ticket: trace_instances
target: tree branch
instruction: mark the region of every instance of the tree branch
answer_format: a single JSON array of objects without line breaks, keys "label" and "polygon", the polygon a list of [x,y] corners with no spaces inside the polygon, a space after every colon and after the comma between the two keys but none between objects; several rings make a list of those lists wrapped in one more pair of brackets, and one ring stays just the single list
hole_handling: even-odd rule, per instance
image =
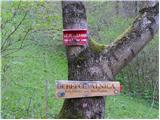
[{"label": "tree branch", "polygon": [[20,44],[19,48],[15,48],[18,49],[20,48],[20,50],[23,46],[24,41],[29,33],[32,29],[33,28],[29,28],[25,33],[23,37],[24,38],[19,38],[18,40],[11,42],[10,42],[7,44],[5,46],[2,50],[1,48],[1,53],[4,54],[4,52],[8,52],[9,51],[14,49],[12,48],[11,50],[10,47],[12,47],[16,44],[20,42],[22,43]]},{"label": "tree branch", "polygon": [[1,24],[1,29],[2,31],[5,27],[7,23],[11,22],[16,15],[17,15],[17,11],[19,10],[21,2],[21,0],[20,0],[16,9],[14,13],[13,12],[13,16],[9,19],[5,21],[2,23]]},{"label": "tree branch", "polygon": [[8,35],[6,39],[2,41],[2,45],[1,49],[3,50],[7,42],[9,42],[9,38],[14,34],[22,23],[25,19],[27,15],[28,11],[26,11],[25,14],[22,19],[12,32]]},{"label": "tree branch", "polygon": [[149,41],[153,39],[154,35],[157,33],[159,26],[159,19],[158,21],[159,15],[159,5],[158,3],[153,7],[151,7],[143,9],[140,11],[140,15],[136,18],[132,25],[123,35],[119,37],[117,41],[112,44],[104,49],[104,51],[99,54],[103,56],[103,57],[101,62],[105,62],[103,60],[107,61],[108,64],[112,72],[113,76],[117,74],[120,70],[132,60],[135,56]]}]

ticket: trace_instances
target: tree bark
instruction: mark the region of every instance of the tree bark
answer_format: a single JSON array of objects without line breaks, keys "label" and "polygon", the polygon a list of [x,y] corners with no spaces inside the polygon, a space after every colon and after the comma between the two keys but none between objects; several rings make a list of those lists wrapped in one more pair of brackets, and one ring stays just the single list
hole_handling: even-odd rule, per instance
[{"label": "tree bark", "polygon": [[[94,97],[92,98],[82,98],[70,99],[66,99],[64,102],[64,104],[58,116],[58,118],[102,118],[104,113],[105,104],[105,100],[104,97]],[[84,51],[84,50],[88,50],[88,46],[81,47],[77,46],[75,47],[71,46],[73,47],[67,47],[68,68],[68,79],[71,80],[94,80],[101,79],[103,72],[102,74],[99,70],[100,75],[98,75],[95,77],[93,77],[93,72],[96,71],[96,68],[99,69],[98,67],[93,68],[91,67],[93,63],[94,60],[88,62],[84,60],[82,60],[86,58],[80,57],[78,61],[78,55]],[[87,25],[86,14],[85,8],[82,2],[68,1],[64,1],[66,2],[62,2],[63,16],[64,29],[80,29],[84,28],[87,29]],[[92,53],[88,51],[87,54],[88,57],[92,55]],[[85,62],[83,66],[81,65],[83,61]],[[88,73],[90,72],[88,71],[92,71],[92,73]],[[94,69],[94,71],[90,70],[92,69]],[[88,69],[89,67],[91,69],[89,70]]]},{"label": "tree bark", "polygon": [[[143,9],[140,14],[135,20],[129,30],[120,37],[119,36],[118,40],[109,46],[100,45],[93,41],[89,40],[89,46],[85,46],[81,47],[80,46],[72,47],[66,47],[67,52],[68,64],[68,80],[80,80],[78,81],[90,80],[94,81],[99,80],[107,80],[111,81],[116,74],[127,64],[131,61],[140,50],[151,40],[158,29],[158,4],[155,6],[147,9]],[[81,118],[85,119],[98,118],[104,118],[105,108],[105,97],[90,97],[86,98],[65,99],[63,106],[57,118],[76,119]],[[82,2],[76,1],[62,1],[63,17],[64,29],[87,28],[87,24],[85,8]]]},{"label": "tree bark", "polygon": [[137,17],[133,23],[126,32],[124,32],[121,36],[117,38],[116,42],[104,49],[106,50],[103,51],[107,51],[102,54],[101,55],[106,58],[110,65],[113,76],[115,76],[124,66],[128,64],[149,41],[152,40],[152,39],[157,32],[159,28],[159,4],[157,4],[153,7],[150,7],[142,9]]}]

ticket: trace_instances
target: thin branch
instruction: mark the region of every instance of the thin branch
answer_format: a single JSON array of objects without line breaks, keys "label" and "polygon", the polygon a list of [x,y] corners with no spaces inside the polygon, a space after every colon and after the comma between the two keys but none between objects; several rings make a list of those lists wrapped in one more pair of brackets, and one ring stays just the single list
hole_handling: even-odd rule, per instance
[{"label": "thin branch", "polygon": [[4,41],[2,44],[1,50],[2,49],[4,48],[6,43],[10,37],[14,34],[22,23],[25,19],[25,18],[27,15],[28,11],[26,11],[25,14],[20,22],[16,27],[8,36]]},{"label": "thin branch", "polygon": [[46,107],[46,120],[48,117],[48,80],[46,80],[45,91],[45,95]]},{"label": "thin branch", "polygon": [[[22,48],[22,46],[24,42],[24,41],[29,33],[32,29],[30,29],[32,28],[28,29],[24,36],[22,40],[20,38],[16,41],[14,41],[11,45],[11,43],[5,46],[6,47],[2,49],[1,52],[2,53],[4,53],[6,51],[14,50],[15,48],[9,49],[9,47],[10,47],[17,43],[21,41],[21,44],[19,48]],[[17,49],[18,48],[16,48],[16,49]]]},{"label": "thin branch", "polygon": [[30,30],[29,28],[21,41],[21,45],[20,48],[22,48],[22,46],[24,42],[24,41],[29,33],[32,29],[31,27]]},{"label": "thin branch", "polygon": [[[17,52],[23,48],[14,48],[9,50],[13,52],[11,52],[7,51],[9,52],[5,54],[2,54],[2,56],[3,58],[7,56],[16,52]],[[24,48],[30,45],[30,44],[26,45],[22,47]],[[13,51],[13,50],[14,50],[15,51]]]},{"label": "thin branch", "polygon": [[[3,23],[1,23],[1,30],[4,29],[6,24],[10,21],[12,21],[12,20],[17,14],[17,12],[15,12],[11,18],[7,20]],[[21,0],[20,0],[18,5],[15,11],[17,11],[19,9],[21,2]]]}]

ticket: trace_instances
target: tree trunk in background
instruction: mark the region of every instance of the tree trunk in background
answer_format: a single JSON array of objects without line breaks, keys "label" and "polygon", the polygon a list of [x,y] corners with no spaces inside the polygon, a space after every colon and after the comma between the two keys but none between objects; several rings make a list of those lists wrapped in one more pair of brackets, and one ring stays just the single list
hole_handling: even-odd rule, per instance
[{"label": "tree trunk in background", "polygon": [[[90,40],[89,42],[89,46],[79,47],[80,46],[72,47],[67,47],[68,69],[68,80],[77,80],[81,81],[88,80],[94,81],[99,80],[107,80],[111,81],[116,74],[135,57],[136,54],[153,38],[155,34],[158,30],[158,24],[159,26],[158,19],[159,13],[158,9],[159,5],[157,3],[155,7],[148,8],[141,10],[140,14],[135,20],[129,30],[122,35],[116,42],[109,46],[100,45]],[[65,99],[63,106],[57,118],[66,118],[75,119],[80,118],[87,119],[95,118],[93,119],[100,118],[104,118],[105,108],[105,97],[92,97],[88,98],[83,98]],[[63,17],[64,29],[70,29],[87,28],[86,11],[84,6],[82,2],[76,1],[62,1]]]},{"label": "tree trunk in background", "polygon": [[138,12],[138,1],[136,1],[135,0],[134,5],[135,10],[134,11],[136,16]]},{"label": "tree trunk in background", "polygon": [[123,7],[122,10],[123,8],[123,13],[125,17],[126,18],[131,17],[135,17],[137,15],[135,11],[136,11],[137,8],[135,6],[137,2],[138,1],[123,1],[122,5],[123,3]]},{"label": "tree trunk in background", "polygon": [[116,15],[119,15],[119,5],[120,5],[118,0],[117,2],[116,0],[115,7]]}]

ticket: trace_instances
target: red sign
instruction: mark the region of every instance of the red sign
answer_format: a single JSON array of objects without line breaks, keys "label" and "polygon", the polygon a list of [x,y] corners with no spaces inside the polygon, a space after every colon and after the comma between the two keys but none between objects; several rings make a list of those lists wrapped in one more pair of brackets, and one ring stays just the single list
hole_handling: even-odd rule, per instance
[{"label": "red sign", "polygon": [[67,46],[83,46],[88,44],[87,38],[88,39],[87,33],[87,29],[66,29],[64,30],[63,31],[63,35],[64,45]]}]

